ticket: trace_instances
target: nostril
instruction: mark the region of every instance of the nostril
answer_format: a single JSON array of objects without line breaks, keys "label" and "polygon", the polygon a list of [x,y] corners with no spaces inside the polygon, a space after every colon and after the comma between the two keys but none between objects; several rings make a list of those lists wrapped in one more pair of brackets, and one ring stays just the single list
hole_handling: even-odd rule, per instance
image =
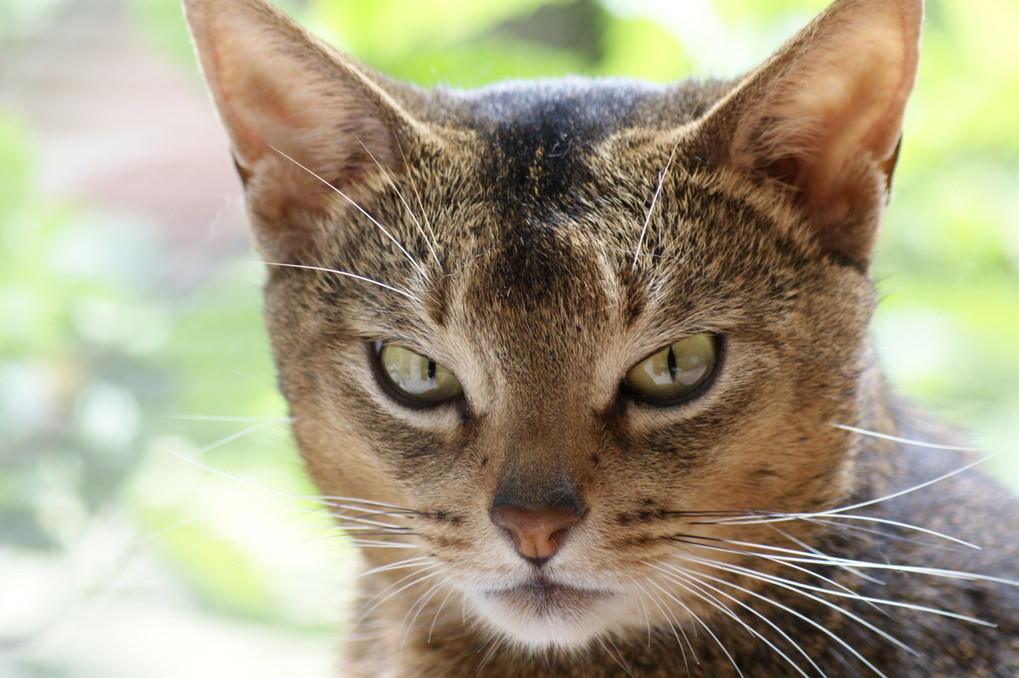
[{"label": "nostril", "polygon": [[527,508],[511,504],[499,504],[491,510],[491,519],[494,524],[508,531],[519,555],[539,566],[555,555],[570,529],[582,521],[583,515],[572,507],[560,506],[549,506],[536,509]]}]

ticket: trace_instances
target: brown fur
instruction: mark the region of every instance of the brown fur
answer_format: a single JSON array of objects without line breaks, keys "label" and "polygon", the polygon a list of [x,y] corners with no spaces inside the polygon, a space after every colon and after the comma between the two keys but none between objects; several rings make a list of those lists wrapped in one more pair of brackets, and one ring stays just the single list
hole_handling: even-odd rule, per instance
[{"label": "brown fur", "polygon": [[[1015,501],[982,475],[968,472],[890,500],[867,503],[958,469],[968,462],[957,452],[893,442],[879,435],[945,442],[941,432],[911,420],[886,391],[869,342],[868,323],[876,300],[867,267],[895,165],[903,109],[915,74],[922,9],[918,0],[839,0],[758,70],[733,83],[682,83],[666,88],[615,80],[512,83],[470,92],[419,89],[390,81],[322,45],[260,0],[184,0],[199,55],[245,183],[254,237],[269,264],[265,309],[282,387],[309,471],[375,571],[360,580],[364,604],[346,643],[344,674],[359,676],[791,676],[1019,676],[1019,595],[1005,579],[1018,578]],[[720,336],[721,362],[697,396],[667,408],[643,402],[619,386],[631,366],[680,338],[703,333]],[[436,407],[414,406],[387,390],[375,361],[374,342],[392,342],[428,356],[458,375],[465,396]],[[555,556],[537,565],[518,554],[510,534],[495,523],[493,502],[538,509],[569,504],[583,519],[559,534]],[[943,531],[984,545],[978,552],[921,530]],[[858,505],[847,513],[874,521],[808,514]],[[937,614],[935,609],[986,621],[997,627]]]}]

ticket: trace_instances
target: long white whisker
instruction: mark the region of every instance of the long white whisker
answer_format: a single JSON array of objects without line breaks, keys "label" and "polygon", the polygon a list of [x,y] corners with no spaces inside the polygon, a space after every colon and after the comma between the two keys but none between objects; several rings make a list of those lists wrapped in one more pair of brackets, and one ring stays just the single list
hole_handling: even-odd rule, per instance
[{"label": "long white whisker", "polygon": [[[408,610],[403,619],[403,623],[405,630],[400,645],[400,652],[401,654],[412,629],[421,613],[430,601],[446,583],[440,580],[439,582],[435,583],[423,594],[422,594]],[[408,623],[407,618],[413,611],[413,615]]]},{"label": "long white whisker", "polygon": [[[730,581],[699,572],[699,576],[715,582],[722,585],[730,587],[777,607],[814,627],[846,649],[876,674],[884,678],[889,678],[845,640],[818,622],[786,605]],[[883,636],[887,636],[894,643],[914,653],[909,647],[885,633],[878,630],[870,624],[861,620],[864,625],[875,630]],[[823,599],[818,598],[819,602],[825,603],[846,614],[853,615]],[[710,564],[714,561],[706,561],[706,564]],[[803,595],[810,595],[799,592]]]},{"label": "long white whisker", "polygon": [[634,678],[632,671],[623,661],[612,652],[606,644],[604,639],[599,638],[598,643],[610,658],[612,658],[615,662],[630,678]]},{"label": "long white whisker", "polygon": [[[634,577],[630,576],[632,583],[642,592],[644,596],[651,600],[666,619],[681,651],[687,674],[689,674],[689,666],[686,654],[686,650],[683,645],[683,640],[685,640],[690,649],[692,657],[694,655],[695,662],[699,665],[695,652],[685,630],[682,626],[661,604],[656,597],[652,596]],[[682,641],[679,635],[682,634]]]},{"label": "long white whisker", "polygon": [[[884,632],[853,614],[834,604],[805,592],[807,590],[815,591],[836,597],[852,599],[884,606],[903,608],[955,619],[984,626],[995,626],[980,619],[940,609],[888,599],[870,597],[851,592],[819,588],[802,582],[797,582],[733,564],[724,564],[717,561],[689,556],[679,556],[688,560],[771,583],[787,590],[795,590],[804,596],[838,610],[880,635],[887,636]],[[892,642],[899,643],[888,636]],[[910,649],[903,645],[903,649]]]},{"label": "long white whisker", "polygon": [[276,418],[278,419],[264,420],[259,423],[217,440],[201,448],[193,454],[194,457],[201,456],[212,450],[227,444],[233,441],[273,426],[290,421],[290,418]]},{"label": "long white whisker", "polygon": [[[366,529],[381,528],[385,531],[396,531],[405,532],[411,529],[409,526],[402,526],[380,521],[368,519],[358,516],[352,516],[344,513],[326,512],[326,514],[331,515],[339,521],[344,528]],[[357,525],[347,525],[346,522],[355,523]]]},{"label": "long white whisker", "polygon": [[[788,642],[823,676],[824,672],[802,648],[799,644],[773,622],[762,614],[745,603],[716,587],[699,580],[695,573],[669,567],[668,570],[652,565],[657,569],[669,580],[696,595],[700,592],[700,597],[716,607],[721,611],[734,619],[753,636],[759,639],[784,659],[794,670],[805,678],[809,678],[808,674],[791,658],[767,638],[743,620],[732,610],[709,594],[705,593],[701,587],[707,588],[731,601],[760,619]],[[692,591],[690,587],[697,589]]]},{"label": "long white whisker", "polygon": [[[424,565],[418,570],[398,580],[384,589],[375,596],[376,602],[359,614],[358,618],[354,625],[359,625],[376,609],[386,602],[406,589],[424,582],[443,573],[440,566],[437,562]],[[390,591],[409,578],[409,582]]]},{"label": "long white whisker", "polygon": [[881,497],[838,508],[825,512],[829,514],[838,514],[869,506],[900,497],[936,484],[967,471],[977,466],[982,464],[1001,453],[1003,449],[933,479]]},{"label": "long white whisker", "polygon": [[844,615],[894,644],[916,656],[920,656],[915,650],[864,619],[834,603],[807,592],[814,591],[834,596],[847,598],[872,603],[889,603],[893,602],[859,595],[826,589],[764,573],[737,565],[721,563],[713,560],[694,557],[688,557],[683,559],[734,574],[741,575],[788,590],[809,599],[822,604]]},{"label": "long white whisker", "polygon": [[[642,608],[644,613],[647,631],[647,645],[650,649],[652,642],[652,630],[649,613],[645,603],[644,602],[644,596],[638,595],[637,598]],[[634,577],[630,576],[629,578],[634,585],[646,594],[646,590],[637,583]]]},{"label": "long white whisker", "polygon": [[139,546],[147,542],[155,539],[171,531],[201,519],[207,517],[209,513],[203,513],[183,520],[149,534],[136,540],[132,544],[133,548]]},{"label": "long white whisker", "polygon": [[169,419],[192,421],[215,422],[260,423],[274,423],[291,422],[296,419],[292,417],[272,417],[274,418],[256,417],[223,416],[217,415],[197,415],[175,414],[170,414],[165,417]]},{"label": "long white whisker", "polygon": [[736,525],[747,525],[777,523],[801,520],[821,524],[850,528],[852,527],[838,522],[835,518],[852,521],[869,522],[897,527],[935,537],[977,550],[981,550],[980,546],[953,536],[938,531],[908,523],[880,517],[845,513],[850,507],[844,507],[825,511],[798,513],[777,513],[753,515],[746,517],[728,517],[710,521],[699,521],[713,524]]},{"label": "long white whisker", "polygon": [[426,555],[421,555],[373,568],[360,573],[353,580],[365,578],[374,574],[413,567],[429,562],[432,559]]},{"label": "long white whisker", "polygon": [[387,236],[392,243],[401,251],[415,268],[423,275],[425,275],[425,271],[414,258],[399,242],[394,236],[371,215],[352,199],[325,179],[276,147],[269,145],[270,148],[309,174],[346,200],[350,204],[366,217]]},{"label": "long white whisker", "polygon": [[804,519],[812,522],[851,529],[865,529],[843,523],[827,516],[832,515],[845,521],[852,521],[867,522],[896,527],[904,530],[916,532],[948,541],[975,550],[982,550],[981,546],[942,532],[900,521],[872,516],[849,514],[841,512],[831,513],[824,512],[814,515],[806,515]]},{"label": "long white whisker", "polygon": [[[408,177],[423,218],[425,225],[431,237],[431,242],[438,242],[435,233],[428,218],[428,211],[426,210],[416,183],[413,172],[408,172]],[[399,150],[405,166],[409,166],[402,144],[397,138],[397,146]],[[436,253],[433,247],[432,253],[437,265],[443,270],[443,266]]]},{"label": "long white whisker", "polygon": [[389,509],[398,512],[416,513],[416,511],[392,504],[375,500],[353,497],[348,497],[336,495],[308,495],[303,498],[340,507],[341,504],[330,504],[330,502],[343,502],[342,506],[356,510],[361,510],[353,505],[362,504],[374,507],[379,507]]},{"label": "long white whisker", "polygon": [[449,587],[447,594],[440,603],[436,611],[429,629],[426,642],[430,643],[432,638],[433,633],[439,617],[443,608],[450,597],[454,593],[455,589]]},{"label": "long white whisker", "polygon": [[271,266],[276,266],[320,271],[340,275],[369,283],[399,294],[420,303],[421,299],[414,294],[370,278],[345,271],[330,268],[266,261],[265,264]]},{"label": "long white whisker", "polygon": [[[800,572],[812,578],[817,579],[838,589],[853,597],[857,595],[848,587],[835,581],[835,580],[789,560],[776,557],[763,553],[723,547],[713,544],[705,544],[686,540],[686,544],[710,550],[739,555],[746,555],[762,559]],[[776,531],[803,548],[804,552],[812,554],[822,561],[828,557],[816,549],[804,544],[790,535],[776,529]],[[879,585],[885,583],[851,568],[840,566],[839,569],[865,580]],[[828,591],[829,589],[818,588],[818,590]],[[727,540],[721,540],[723,543]]]},{"label": "long white whisker", "polygon": [[[841,424],[829,424],[833,427],[871,437],[925,448],[953,451],[980,452],[986,452],[986,448],[946,445],[915,440],[868,430],[849,425]],[[994,456],[1000,452],[1000,450],[987,457]],[[983,463],[984,459],[977,463]]]},{"label": "long white whisker", "polygon": [[636,267],[643,241],[647,232],[654,209],[660,197],[664,183],[678,148],[678,143],[674,147],[663,171],[659,174],[658,183],[644,223],[639,236],[634,255],[632,267]]},{"label": "long white whisker", "polygon": [[[892,571],[917,574],[969,581],[982,581],[1019,587],[1019,581],[1012,580],[986,575],[953,570],[856,560],[823,554],[818,555],[771,545],[724,539],[715,539],[719,542],[752,549],[759,549],[780,554],[772,557],[778,560],[801,563],[851,567],[863,569],[888,570]],[[761,555],[755,551],[743,551],[737,550],[733,552],[748,555]],[[693,545],[703,545],[692,541],[683,540],[683,542]],[[710,547],[707,543],[703,546]]]},{"label": "long white whisker", "polygon": [[390,174],[386,169],[375,157],[367,146],[363,142],[360,138],[356,138],[371,159],[382,172],[396,193],[404,207],[415,223],[419,232],[437,265],[441,266],[440,262],[433,246],[416,215],[405,199],[403,195]]},{"label": "long white whisker", "polygon": [[[818,549],[804,542],[790,534],[773,525],[768,525],[769,529],[781,535],[794,544],[798,546],[805,552],[810,553],[820,558],[824,558],[827,556]],[[853,568],[839,565],[839,569],[863,580],[879,585],[885,585],[884,581]],[[794,569],[805,572],[832,584],[839,588],[849,591],[848,587],[844,586],[805,567],[802,567],[793,563],[785,562],[783,564]],[[761,555],[766,559],[773,560],[769,557]]]},{"label": "long white whisker", "polygon": [[[709,635],[715,642],[728,659],[740,677],[744,678],[744,675],[738,665],[725,646],[705,622],[697,615],[682,601],[670,592],[661,586],[650,577],[647,582],[655,587],[665,595],[683,608]],[[654,566],[649,563],[645,562],[643,564],[649,566]]]},{"label": "long white whisker", "polygon": [[421,547],[415,544],[398,542],[369,540],[358,537],[348,537],[347,542],[355,546],[367,548],[386,549],[420,549]]}]

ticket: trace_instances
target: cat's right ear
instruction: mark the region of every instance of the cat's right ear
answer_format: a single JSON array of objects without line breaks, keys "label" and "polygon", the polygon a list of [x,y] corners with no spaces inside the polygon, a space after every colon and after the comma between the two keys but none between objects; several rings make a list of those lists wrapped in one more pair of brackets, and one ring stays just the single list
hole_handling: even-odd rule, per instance
[{"label": "cat's right ear", "polygon": [[747,76],[703,118],[698,129],[710,166],[734,169],[744,176],[763,177],[791,196],[799,215],[797,232],[824,250],[864,266],[868,262],[887,197],[897,156],[905,105],[916,76],[923,11],[923,0],[835,0],[826,10],[757,69]]},{"label": "cat's right ear", "polygon": [[256,244],[266,260],[290,264],[315,247],[316,234],[339,190],[356,201],[366,179],[379,171],[398,171],[403,162],[402,141],[427,132],[405,109],[404,103],[421,95],[414,88],[390,82],[317,40],[263,0],[183,0],[185,14],[205,78],[230,140],[238,171],[244,184]]}]

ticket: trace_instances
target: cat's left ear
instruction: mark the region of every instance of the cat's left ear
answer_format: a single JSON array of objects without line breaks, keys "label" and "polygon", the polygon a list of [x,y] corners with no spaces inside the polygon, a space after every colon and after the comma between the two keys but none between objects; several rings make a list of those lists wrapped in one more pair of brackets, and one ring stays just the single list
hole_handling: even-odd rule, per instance
[{"label": "cat's left ear", "polygon": [[726,166],[784,184],[803,215],[810,237],[824,249],[865,265],[874,244],[897,156],[905,105],[916,77],[923,10],[922,0],[837,0],[759,68],[747,76],[700,121],[699,135],[707,147],[711,166]]}]

